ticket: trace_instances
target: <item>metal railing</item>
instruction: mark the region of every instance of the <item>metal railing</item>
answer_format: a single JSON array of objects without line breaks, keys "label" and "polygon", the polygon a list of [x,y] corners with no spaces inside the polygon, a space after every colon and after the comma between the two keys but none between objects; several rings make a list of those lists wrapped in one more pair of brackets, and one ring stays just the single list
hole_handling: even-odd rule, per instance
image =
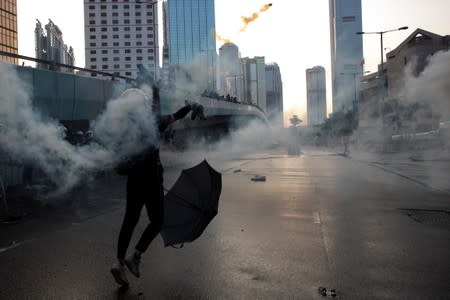
[{"label": "metal railing", "polygon": [[123,79],[127,81],[128,82],[134,82],[135,78],[128,77],[119,75],[114,73],[110,73],[101,71],[78,67],[47,60],[34,58],[13,53],[2,51],[0,49],[0,56],[5,56],[31,61],[48,65],[52,67],[61,67],[70,69],[75,70],[107,76],[111,77],[113,79]]}]

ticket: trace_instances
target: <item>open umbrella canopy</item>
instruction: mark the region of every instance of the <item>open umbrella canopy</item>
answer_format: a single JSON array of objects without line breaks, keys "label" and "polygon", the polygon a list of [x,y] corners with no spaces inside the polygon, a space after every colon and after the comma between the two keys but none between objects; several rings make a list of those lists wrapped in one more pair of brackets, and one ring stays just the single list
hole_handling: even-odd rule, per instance
[{"label": "open umbrella canopy", "polygon": [[222,181],[221,180],[221,173],[214,170],[205,159],[203,162],[189,169],[184,169],[175,183],[165,196],[163,227],[161,233],[166,247],[187,242],[191,242],[200,236],[212,219],[217,215],[218,209],[218,203],[221,192]]}]

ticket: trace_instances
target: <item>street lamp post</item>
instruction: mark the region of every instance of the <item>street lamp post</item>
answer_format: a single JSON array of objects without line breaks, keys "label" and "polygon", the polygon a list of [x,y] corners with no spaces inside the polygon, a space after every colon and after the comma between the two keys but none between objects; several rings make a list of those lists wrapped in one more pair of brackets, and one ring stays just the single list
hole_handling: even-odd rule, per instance
[{"label": "street lamp post", "polygon": [[379,105],[380,115],[382,119],[383,141],[383,150],[385,150],[386,143],[385,142],[385,125],[383,112],[382,108],[384,103],[384,89],[385,85],[384,72],[384,64],[383,41],[383,35],[386,33],[396,31],[404,30],[408,29],[408,26],[404,26],[396,29],[386,30],[387,31],[365,32],[357,32],[355,33],[359,35],[368,34],[379,34],[380,36],[380,44],[381,60],[381,64],[379,72]]}]

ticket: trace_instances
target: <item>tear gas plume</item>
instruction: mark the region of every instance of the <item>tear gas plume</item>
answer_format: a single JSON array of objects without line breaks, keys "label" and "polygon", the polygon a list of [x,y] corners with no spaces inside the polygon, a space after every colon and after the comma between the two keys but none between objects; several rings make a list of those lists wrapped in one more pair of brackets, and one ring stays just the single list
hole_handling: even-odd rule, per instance
[{"label": "tear gas plume", "polygon": [[142,92],[130,91],[113,100],[109,101],[105,110],[93,123],[92,130],[98,142],[82,146],[74,146],[65,140],[65,128],[54,120],[44,119],[39,112],[33,110],[30,96],[25,87],[18,77],[14,68],[5,64],[0,64],[0,121],[2,125],[0,133],[0,149],[5,152],[13,159],[21,163],[30,164],[39,169],[56,185],[56,194],[65,192],[77,185],[81,179],[86,180],[93,172],[113,167],[119,160],[149,145],[157,143],[156,129],[149,102],[150,98],[144,97]]},{"label": "tear gas plume", "polygon": [[240,32],[244,32],[247,28],[249,24],[253,22],[258,18],[260,13],[263,12],[267,11],[272,5],[271,3],[267,4],[266,4],[261,7],[258,12],[254,12],[251,16],[241,16],[241,19],[244,25],[243,26],[240,30]]},{"label": "tear gas plume", "polygon": [[229,134],[213,144],[202,141],[195,140],[188,144],[185,152],[189,154],[184,156],[183,161],[187,161],[193,164],[195,164],[205,158],[212,163],[216,162],[227,161],[238,159],[250,159],[256,156],[262,152],[282,146],[287,143],[288,137],[285,130],[282,128],[273,127],[259,120],[255,120],[233,130]]},{"label": "tear gas plume", "polygon": [[435,111],[439,112],[447,117],[446,121],[450,120],[450,85],[449,81],[450,75],[450,51],[445,52],[441,51],[436,53],[428,58],[428,63],[422,73],[417,77],[413,75],[414,64],[410,64],[409,68],[406,68],[405,79],[404,97],[405,101],[412,103],[427,103],[431,104]]},{"label": "tear gas plume", "polygon": [[216,40],[223,43],[224,44],[231,43],[231,40],[227,38],[221,36],[220,34],[216,33]]}]

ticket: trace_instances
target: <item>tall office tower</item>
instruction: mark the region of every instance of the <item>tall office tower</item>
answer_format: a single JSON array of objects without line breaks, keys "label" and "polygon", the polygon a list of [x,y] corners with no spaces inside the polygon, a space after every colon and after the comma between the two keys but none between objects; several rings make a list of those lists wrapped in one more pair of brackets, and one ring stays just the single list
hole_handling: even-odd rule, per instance
[{"label": "tall office tower", "polygon": [[361,0],[329,0],[330,24],[331,60],[332,82],[332,96],[333,112],[354,110],[358,102],[358,96],[355,97],[354,89],[357,82],[362,73],[363,46],[362,39],[362,35],[357,35],[356,32],[362,31],[362,21]]},{"label": "tall office tower", "polygon": [[167,20],[168,22],[167,2],[163,2],[162,7],[163,34],[162,65],[162,69],[161,80],[163,84],[164,85],[168,87],[169,85],[169,77],[170,73],[169,62],[169,58],[168,37],[168,25]]},{"label": "tall office tower", "polygon": [[[18,54],[18,45],[17,22],[17,4],[16,0],[0,0],[0,50],[6,52],[14,54]],[[18,64],[18,59],[4,55],[0,55],[0,61],[6,62],[14,64]]]},{"label": "tall office tower", "polygon": [[[135,0],[129,1],[107,0],[84,0],[85,36],[85,64],[87,68],[134,78],[137,76],[138,70],[137,66],[142,64],[151,72],[155,79],[159,79],[159,53],[158,30],[158,16],[157,1],[143,1]],[[93,72],[92,77],[97,75]]]},{"label": "tall office tower", "polygon": [[[45,27],[45,34],[40,20],[36,20],[35,35],[35,48],[36,58],[58,63],[74,66],[75,62],[74,52],[73,48],[66,45],[63,40],[63,35],[60,29],[49,19],[48,23]],[[73,69],[67,68],[63,68],[42,63],[38,63],[36,67],[61,71],[73,72]]]},{"label": "tall office tower", "polygon": [[219,57],[218,72],[219,76],[218,85],[219,83],[218,90],[219,94],[224,95],[229,95],[232,97],[236,97],[241,102],[243,97],[242,92],[242,88],[243,84],[239,49],[235,44],[231,43],[226,43],[219,48]]},{"label": "tall office tower", "polygon": [[246,57],[241,59],[243,73],[244,89],[244,102],[258,105],[262,109],[266,112],[266,86],[265,61],[265,57],[259,57],[250,58]]},{"label": "tall office tower", "polygon": [[266,81],[266,104],[267,108],[266,113],[267,113],[268,119],[281,126],[283,126],[283,102],[282,83],[281,74],[279,66],[275,63],[266,65],[265,69]]},{"label": "tall office tower", "polygon": [[315,66],[317,67],[310,68],[306,70],[307,96],[307,116],[308,126],[312,126],[322,124],[326,118],[326,88],[325,69],[320,66]]},{"label": "tall office tower", "polygon": [[180,73],[185,73],[188,80],[195,84],[196,91],[212,90],[216,90],[216,59],[217,61],[215,30],[215,9],[214,0],[166,0],[167,10],[167,29],[169,61],[170,66],[175,69],[174,75],[171,79],[176,81],[177,86]]}]

